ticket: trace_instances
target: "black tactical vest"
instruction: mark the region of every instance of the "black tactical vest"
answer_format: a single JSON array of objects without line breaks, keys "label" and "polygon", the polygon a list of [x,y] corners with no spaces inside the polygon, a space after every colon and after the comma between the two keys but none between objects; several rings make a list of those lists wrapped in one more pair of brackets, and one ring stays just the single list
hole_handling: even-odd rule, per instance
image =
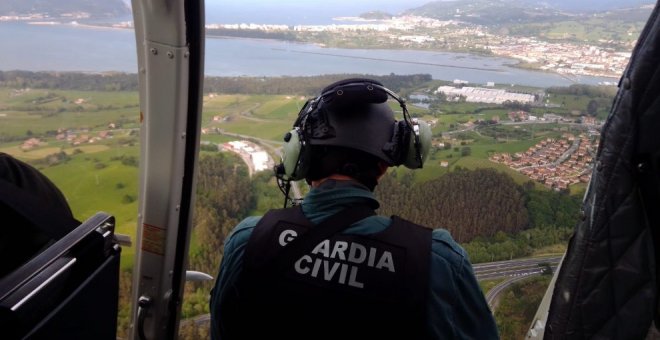
[{"label": "black tactical vest", "polygon": [[[338,233],[308,245],[304,252],[290,256],[281,254],[285,246],[313,229],[313,224],[305,218],[300,207],[269,211],[256,226],[247,245],[243,260],[243,269],[237,290],[236,313],[231,319],[240,324],[241,334],[237,338],[256,339],[428,339],[427,320],[431,242],[431,230],[401,219],[395,216],[390,227],[381,232],[367,235],[354,235]],[[278,263],[278,256],[290,260]]]}]

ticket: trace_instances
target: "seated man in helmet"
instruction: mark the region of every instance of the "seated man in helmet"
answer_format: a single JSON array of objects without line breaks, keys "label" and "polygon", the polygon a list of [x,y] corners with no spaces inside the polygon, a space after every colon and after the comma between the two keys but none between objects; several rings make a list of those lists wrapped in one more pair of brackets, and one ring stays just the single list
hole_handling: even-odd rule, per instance
[{"label": "seated man in helmet", "polygon": [[[276,177],[288,187],[290,181],[304,179],[312,187],[299,206],[268,211],[263,217],[248,217],[239,224],[225,242],[224,256],[211,298],[211,331],[213,339],[448,339],[452,338],[493,339],[498,337],[494,320],[474,275],[465,251],[442,229],[433,230],[396,217],[377,216],[374,211],[379,205],[372,192],[388,167],[403,165],[409,168],[421,168],[430,146],[430,129],[425,123],[414,120],[408,114],[404,101],[377,81],[366,79],[346,79],[326,87],[318,97],[308,101],[301,111],[292,131],[286,134],[282,164],[276,167]],[[397,121],[387,102],[390,97],[398,101],[403,110],[403,119]]]},{"label": "seated man in helmet", "polygon": [[68,233],[80,224],[73,216],[67,201],[59,189],[45,176],[35,168],[5,153],[0,153],[0,215],[2,219],[0,230],[0,254],[3,258],[0,262],[0,277],[7,275],[54,242]]}]

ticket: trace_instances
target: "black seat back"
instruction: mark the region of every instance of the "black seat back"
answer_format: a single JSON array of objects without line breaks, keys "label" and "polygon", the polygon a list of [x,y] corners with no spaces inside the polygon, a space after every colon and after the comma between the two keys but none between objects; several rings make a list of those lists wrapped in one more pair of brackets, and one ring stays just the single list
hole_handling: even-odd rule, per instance
[{"label": "black seat back", "polygon": [[0,278],[0,327],[3,333],[2,339],[116,339],[116,330],[120,248],[114,237],[114,217],[104,213],[97,213],[23,265],[4,277]]}]

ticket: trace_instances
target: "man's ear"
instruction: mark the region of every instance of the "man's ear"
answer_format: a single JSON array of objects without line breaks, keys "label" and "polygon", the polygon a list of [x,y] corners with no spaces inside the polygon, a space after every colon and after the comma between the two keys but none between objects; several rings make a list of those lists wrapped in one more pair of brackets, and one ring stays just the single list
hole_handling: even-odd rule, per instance
[{"label": "man's ear", "polygon": [[387,163],[380,161],[378,163],[379,172],[380,172],[378,176],[377,177],[378,180],[386,173],[389,166]]}]

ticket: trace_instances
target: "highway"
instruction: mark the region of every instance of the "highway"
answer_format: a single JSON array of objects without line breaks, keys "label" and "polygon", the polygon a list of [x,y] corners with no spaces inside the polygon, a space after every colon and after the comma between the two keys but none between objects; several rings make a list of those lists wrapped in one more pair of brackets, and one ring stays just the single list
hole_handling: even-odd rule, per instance
[{"label": "highway", "polygon": [[493,279],[509,277],[525,276],[529,275],[538,274],[542,272],[544,268],[538,265],[546,263],[554,270],[557,266],[561,259],[561,256],[548,256],[542,257],[521,259],[477,264],[473,265],[474,272],[478,280]]},{"label": "highway", "polygon": [[504,278],[506,279],[489,290],[485,296],[488,304],[493,312],[497,306],[497,296],[514,283],[525,279],[530,276],[539,275],[547,268],[546,264],[549,265],[553,272],[556,270],[562,258],[561,256],[548,256],[542,257],[485,263],[473,265],[473,269],[478,280],[482,280]]}]

